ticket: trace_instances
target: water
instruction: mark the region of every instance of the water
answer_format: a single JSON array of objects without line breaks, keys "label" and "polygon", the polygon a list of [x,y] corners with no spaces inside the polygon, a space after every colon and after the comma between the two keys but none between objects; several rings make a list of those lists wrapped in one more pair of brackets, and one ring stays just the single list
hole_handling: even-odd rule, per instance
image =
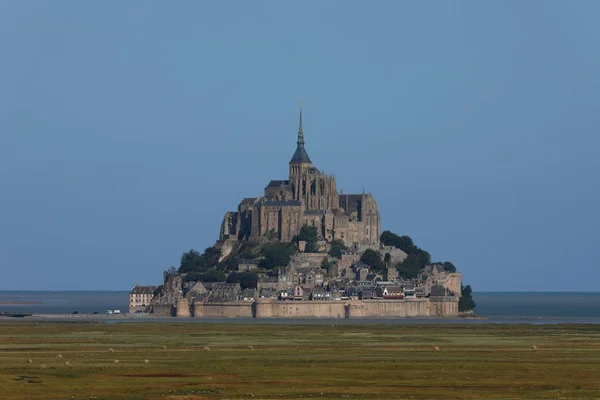
[{"label": "water", "polygon": [[[477,304],[476,313],[487,318],[486,322],[517,322],[540,323],[579,322],[600,323],[600,293],[558,292],[480,292],[473,295]],[[0,291],[0,310],[39,314],[68,314],[76,311],[81,314],[90,314],[94,312],[103,313],[108,309],[118,309],[126,313],[128,309],[128,291]],[[456,321],[455,319],[445,320],[433,319],[428,321],[435,322]],[[410,321],[424,322],[424,319],[414,319]],[[287,323],[295,322],[287,319]]]},{"label": "water", "polygon": [[128,291],[0,291],[0,310],[28,313],[41,314],[59,314],[72,313],[76,311],[81,314],[85,313],[90,314],[94,312],[104,313],[108,309],[112,310],[117,309],[123,312],[128,312]]}]

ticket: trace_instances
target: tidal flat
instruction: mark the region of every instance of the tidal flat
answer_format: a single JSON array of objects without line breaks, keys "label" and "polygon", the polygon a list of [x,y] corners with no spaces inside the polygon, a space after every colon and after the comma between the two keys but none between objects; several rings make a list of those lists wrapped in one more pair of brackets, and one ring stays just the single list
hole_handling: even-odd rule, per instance
[{"label": "tidal flat", "polygon": [[478,325],[418,324],[309,325],[233,324],[124,323],[108,324],[101,322],[23,322],[0,322],[0,385],[3,399],[155,399],[188,400],[211,399],[295,399],[299,398],[332,399],[565,399],[600,398],[600,325],[534,325],[484,324]]}]

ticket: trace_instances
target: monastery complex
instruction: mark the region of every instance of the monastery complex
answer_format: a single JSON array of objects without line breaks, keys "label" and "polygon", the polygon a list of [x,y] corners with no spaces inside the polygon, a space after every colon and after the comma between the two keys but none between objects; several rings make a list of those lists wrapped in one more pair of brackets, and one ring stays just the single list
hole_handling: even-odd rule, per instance
[{"label": "monastery complex", "polygon": [[304,134],[301,109],[296,149],[289,163],[289,177],[285,180],[271,180],[264,189],[264,195],[260,197],[243,199],[235,212],[227,212],[224,217],[219,240],[224,241],[229,239],[240,240],[267,238],[282,241],[291,241],[304,225],[314,226],[324,239],[329,242],[335,239],[342,240],[347,247],[356,249],[362,246],[379,246],[380,230],[380,216],[376,201],[370,193],[346,194],[338,192],[334,175],[326,175],[314,166],[305,148]]}]

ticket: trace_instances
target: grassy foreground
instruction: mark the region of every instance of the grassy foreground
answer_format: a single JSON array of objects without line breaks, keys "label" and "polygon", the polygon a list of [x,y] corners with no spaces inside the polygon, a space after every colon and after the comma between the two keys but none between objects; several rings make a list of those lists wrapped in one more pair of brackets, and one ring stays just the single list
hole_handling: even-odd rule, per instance
[{"label": "grassy foreground", "polygon": [[372,325],[366,324],[342,325],[188,324],[125,323],[109,325],[103,323],[29,322],[15,323],[1,322],[0,327],[0,398],[5,399],[183,399],[190,400],[224,398],[234,399],[301,398],[394,399],[463,399],[600,398],[600,326],[590,325],[537,326],[521,325]]}]

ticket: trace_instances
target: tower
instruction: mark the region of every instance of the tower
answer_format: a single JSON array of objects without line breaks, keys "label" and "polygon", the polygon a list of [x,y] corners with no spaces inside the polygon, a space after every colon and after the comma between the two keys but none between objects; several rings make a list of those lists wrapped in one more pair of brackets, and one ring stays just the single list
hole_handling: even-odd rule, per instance
[{"label": "tower", "polygon": [[303,111],[302,110],[303,103],[300,103],[300,110],[299,125],[297,141],[297,147],[293,156],[289,163],[289,180],[292,185],[294,198],[298,200],[302,199],[307,190],[306,183],[302,178],[307,170],[312,167],[312,163],[305,149],[302,115]]}]

